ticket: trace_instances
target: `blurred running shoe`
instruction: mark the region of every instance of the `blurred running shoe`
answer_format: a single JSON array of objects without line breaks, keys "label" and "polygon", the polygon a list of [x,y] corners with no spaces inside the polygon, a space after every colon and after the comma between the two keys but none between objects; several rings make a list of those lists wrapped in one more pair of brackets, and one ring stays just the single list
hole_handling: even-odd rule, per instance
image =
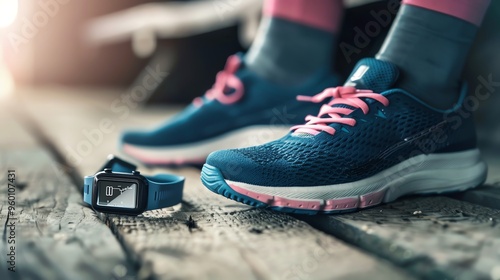
[{"label": "blurred running shoe", "polygon": [[298,102],[295,96],[299,94],[312,95],[325,88],[338,85],[338,79],[327,69],[318,71],[315,75],[299,85],[289,86],[279,85],[265,80],[246,68],[242,55],[234,55],[229,57],[224,70],[218,73],[214,86],[202,97],[196,98],[185,110],[154,129],[127,131],[121,137],[120,146],[123,152],[147,165],[200,165],[204,163],[206,158],[214,150],[249,146],[261,144],[281,137],[287,133],[291,125],[302,123],[305,116],[318,111],[319,105],[314,103],[306,104]]}]

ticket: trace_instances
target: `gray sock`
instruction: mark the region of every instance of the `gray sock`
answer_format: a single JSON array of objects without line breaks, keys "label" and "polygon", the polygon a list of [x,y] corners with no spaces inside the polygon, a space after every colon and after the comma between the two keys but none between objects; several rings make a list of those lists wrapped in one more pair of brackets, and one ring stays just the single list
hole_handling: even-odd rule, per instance
[{"label": "gray sock", "polygon": [[397,17],[385,42],[376,58],[397,64],[401,72],[401,76],[396,86],[406,90],[429,104],[438,108],[447,109],[457,102],[460,89],[462,71],[470,48],[477,32],[477,27],[471,23],[452,16],[426,9],[409,5],[402,5]]},{"label": "gray sock", "polygon": [[273,17],[263,18],[258,35],[247,54],[245,59],[248,67],[264,78],[278,83],[287,84],[298,84],[323,69],[329,68],[332,60],[333,45],[336,38],[335,34],[315,28],[290,21]]}]

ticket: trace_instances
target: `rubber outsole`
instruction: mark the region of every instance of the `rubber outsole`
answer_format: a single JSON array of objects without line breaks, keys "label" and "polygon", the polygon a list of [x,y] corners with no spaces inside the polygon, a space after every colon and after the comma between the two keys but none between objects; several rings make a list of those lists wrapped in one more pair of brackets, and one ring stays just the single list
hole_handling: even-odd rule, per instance
[{"label": "rubber outsole", "polygon": [[404,192],[397,188],[385,187],[355,196],[347,197],[338,197],[324,200],[314,199],[296,199],[277,196],[254,191],[245,188],[243,183],[228,182],[219,169],[206,163],[202,168],[201,179],[204,185],[210,190],[215,193],[244,204],[259,208],[268,208],[276,211],[289,213],[310,215],[325,214],[337,214],[357,211],[361,209],[376,206],[384,203],[391,202],[403,196],[416,194],[418,195],[441,194],[463,191],[476,187],[484,182],[486,178],[486,167],[483,161],[479,161],[474,165],[479,174],[475,180],[445,188],[429,189],[422,189]]},{"label": "rubber outsole", "polygon": [[299,209],[287,207],[278,207],[267,204],[240,193],[236,191],[228,185],[219,169],[208,164],[205,164],[202,169],[201,178],[202,183],[210,190],[215,193],[223,196],[229,199],[252,206],[258,208],[265,208],[281,212],[296,214],[312,215],[323,214],[338,214],[358,211],[357,209],[335,210],[328,211]]}]

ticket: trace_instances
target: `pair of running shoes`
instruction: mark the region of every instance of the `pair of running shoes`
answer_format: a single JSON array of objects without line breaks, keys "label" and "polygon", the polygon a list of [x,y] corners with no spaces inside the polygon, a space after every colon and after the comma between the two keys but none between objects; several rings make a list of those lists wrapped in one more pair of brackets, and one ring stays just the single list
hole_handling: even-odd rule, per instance
[{"label": "pair of running shoes", "polygon": [[259,77],[245,66],[243,54],[229,57],[224,70],[218,73],[214,86],[202,97],[196,98],[185,110],[155,129],[146,131],[128,131],[121,136],[120,145],[123,152],[147,165],[203,165],[201,180],[208,189],[233,200],[257,207],[264,207],[279,211],[303,214],[326,214],[352,211],[392,201],[407,194],[425,194],[461,191],[478,186],[486,180],[487,170],[476,144],[475,128],[470,114],[461,114],[467,91],[465,83],[456,104],[447,111],[434,108],[406,91],[393,87],[399,76],[398,68],[391,63],[371,58],[361,60],[343,86],[339,86],[339,78],[326,69],[320,70],[308,80],[292,86],[278,85]]}]

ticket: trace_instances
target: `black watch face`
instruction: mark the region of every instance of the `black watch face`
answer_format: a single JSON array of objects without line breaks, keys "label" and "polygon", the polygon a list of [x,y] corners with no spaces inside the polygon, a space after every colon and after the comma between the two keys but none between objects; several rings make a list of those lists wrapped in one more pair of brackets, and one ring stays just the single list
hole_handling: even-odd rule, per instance
[{"label": "black watch face", "polygon": [[137,201],[139,188],[138,187],[137,182],[109,181],[104,180],[97,183],[97,205],[107,207],[113,207],[122,208],[133,209],[137,208]]}]

